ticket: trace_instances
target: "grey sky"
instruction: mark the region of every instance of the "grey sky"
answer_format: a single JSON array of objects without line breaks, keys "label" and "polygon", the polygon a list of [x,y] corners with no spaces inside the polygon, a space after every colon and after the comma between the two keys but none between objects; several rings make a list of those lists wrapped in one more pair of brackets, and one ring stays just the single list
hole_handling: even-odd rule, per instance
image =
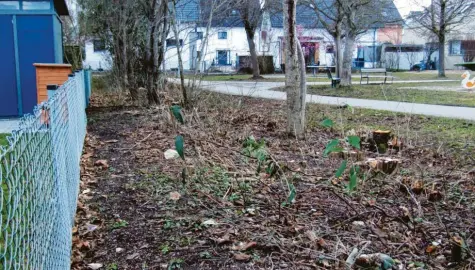
[{"label": "grey sky", "polygon": [[394,0],[394,2],[398,8],[402,16],[404,17],[409,14],[410,11],[419,10],[421,9],[421,6],[425,6],[429,5],[431,0]]}]

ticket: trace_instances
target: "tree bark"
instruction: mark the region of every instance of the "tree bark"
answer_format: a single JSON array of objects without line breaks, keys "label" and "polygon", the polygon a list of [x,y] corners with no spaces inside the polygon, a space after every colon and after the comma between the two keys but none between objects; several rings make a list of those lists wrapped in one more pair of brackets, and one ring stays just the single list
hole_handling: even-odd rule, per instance
[{"label": "tree bark", "polygon": [[438,77],[446,77],[445,72],[445,47],[446,27],[445,23],[446,11],[446,4],[447,4],[445,0],[441,1],[440,2],[440,11],[439,32],[439,60]]},{"label": "tree bark", "polygon": [[337,78],[341,78],[342,64],[342,60],[341,33],[341,32],[337,30],[336,29],[334,38],[335,44],[335,52],[336,62],[335,60],[336,67],[335,69]]},{"label": "tree bark", "polygon": [[253,79],[257,79],[261,78],[259,66],[258,59],[255,42],[254,41],[255,31],[256,29],[250,26],[249,22],[245,21],[244,24],[250,52],[250,58],[252,66],[253,72]]},{"label": "tree bark", "polygon": [[176,0],[174,0],[173,3],[173,12],[172,17],[173,31],[175,36],[178,60],[180,76],[181,91],[182,91],[183,102],[184,106],[188,106],[187,90],[185,84],[184,71],[182,58],[181,47],[177,22],[176,19]]},{"label": "tree bark", "polygon": [[352,70],[351,72],[352,64],[352,58],[355,45],[355,37],[356,36],[351,33],[347,33],[345,40],[345,46],[342,64],[341,81],[341,85],[344,86],[351,86],[352,80],[351,75],[352,77]]},{"label": "tree bark", "polygon": [[286,39],[285,42],[286,55],[285,59],[286,67],[286,80],[285,84],[287,95],[287,132],[297,138],[304,138],[305,132],[305,100],[306,96],[305,81],[305,71],[301,71],[306,67],[302,62],[303,61],[302,51],[298,43],[296,32],[296,0],[284,0],[284,31]]}]

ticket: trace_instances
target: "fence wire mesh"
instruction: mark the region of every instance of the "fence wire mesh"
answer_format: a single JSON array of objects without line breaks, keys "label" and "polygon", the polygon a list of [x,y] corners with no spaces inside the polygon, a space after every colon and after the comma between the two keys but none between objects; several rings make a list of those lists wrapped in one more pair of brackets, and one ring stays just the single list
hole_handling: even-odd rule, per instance
[{"label": "fence wire mesh", "polygon": [[5,147],[0,146],[0,176],[2,187],[0,191],[2,199],[0,206],[2,217],[0,228],[0,268],[5,269],[70,269],[70,264],[72,233],[80,180],[80,158],[86,133],[86,89],[84,71],[79,71],[59,88],[48,101],[37,106],[33,114],[25,116],[21,119],[20,126],[8,139],[9,145]]}]

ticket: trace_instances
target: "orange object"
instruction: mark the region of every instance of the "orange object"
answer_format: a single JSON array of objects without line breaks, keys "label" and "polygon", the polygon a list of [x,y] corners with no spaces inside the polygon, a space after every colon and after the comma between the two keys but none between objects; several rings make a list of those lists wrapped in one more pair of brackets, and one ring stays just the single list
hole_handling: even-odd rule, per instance
[{"label": "orange object", "polygon": [[47,100],[48,98],[47,85],[61,85],[68,80],[68,75],[72,73],[72,66],[69,64],[50,64],[37,63],[33,64],[36,68],[36,76],[37,94],[37,98],[38,104]]}]

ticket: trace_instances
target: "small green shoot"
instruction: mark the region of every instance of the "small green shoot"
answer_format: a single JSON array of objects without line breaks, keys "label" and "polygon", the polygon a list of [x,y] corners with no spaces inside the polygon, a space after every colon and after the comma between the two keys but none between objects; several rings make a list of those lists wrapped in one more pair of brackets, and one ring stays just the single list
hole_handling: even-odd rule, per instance
[{"label": "small green shoot", "polygon": [[128,222],[124,220],[120,219],[119,219],[114,223],[112,224],[112,228],[113,230],[123,228],[128,226]]}]

